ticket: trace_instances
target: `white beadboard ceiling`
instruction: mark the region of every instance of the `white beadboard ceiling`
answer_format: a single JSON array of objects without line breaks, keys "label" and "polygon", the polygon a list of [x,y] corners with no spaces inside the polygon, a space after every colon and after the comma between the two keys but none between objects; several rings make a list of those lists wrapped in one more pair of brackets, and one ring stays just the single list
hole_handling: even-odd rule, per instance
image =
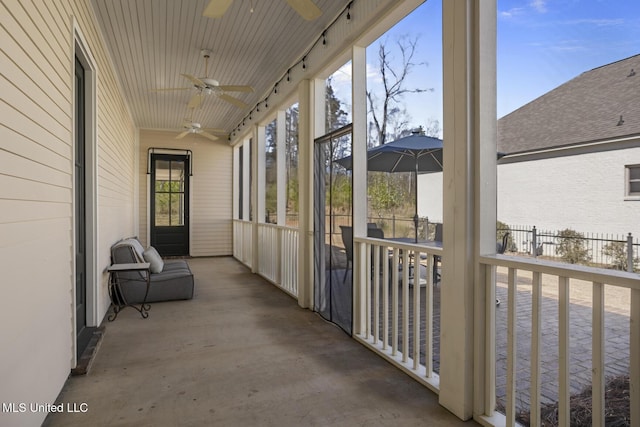
[{"label": "white beadboard ceiling", "polygon": [[[345,8],[350,0],[313,0],[324,13],[315,21],[305,21],[283,0],[235,0],[222,18],[214,19],[201,16],[209,0],[91,0],[134,118],[138,128],[155,129],[180,129],[185,118],[189,117],[188,102],[196,91],[182,73],[205,78],[205,65],[200,49],[211,49],[208,77],[218,80],[221,85],[249,85],[256,89],[254,93],[229,93],[250,105],[247,109],[238,108],[212,95],[206,97],[201,107],[193,112],[193,120],[208,128],[221,128],[229,132],[236,126],[286,72],[288,68],[301,58],[327,27]],[[191,86],[191,90],[154,92],[153,89]],[[379,8],[381,4],[393,2],[364,0]],[[254,13],[249,12],[253,3]]]}]

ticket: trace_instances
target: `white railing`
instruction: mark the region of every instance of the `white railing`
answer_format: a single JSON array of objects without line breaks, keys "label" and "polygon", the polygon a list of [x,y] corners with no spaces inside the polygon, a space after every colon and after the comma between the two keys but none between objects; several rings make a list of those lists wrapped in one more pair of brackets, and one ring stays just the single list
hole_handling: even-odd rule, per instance
[{"label": "white railing", "polygon": [[[506,348],[497,350],[506,354],[506,366],[505,425],[512,426],[516,424],[517,402],[523,398],[517,391],[517,381],[530,384],[527,391],[530,425],[536,426],[541,424],[541,390],[552,381],[557,389],[558,425],[569,426],[571,379],[577,374],[571,370],[572,358],[572,350],[576,340],[576,328],[583,327],[589,328],[584,335],[591,338],[591,347],[577,351],[591,352],[592,426],[605,426],[605,354],[606,348],[605,327],[605,285],[621,290],[628,289],[630,293],[629,310],[629,360],[631,425],[640,425],[640,276],[636,274],[509,256],[494,255],[480,257],[480,264],[486,267],[486,297],[487,329],[495,326],[496,305],[494,300],[497,268],[506,273],[507,302],[498,308],[506,311]],[[484,420],[488,424],[497,424],[494,412],[496,384],[495,366],[496,362],[496,347],[495,342],[487,342],[486,373],[487,391]],[[591,326],[570,321],[570,314],[577,309],[571,302],[570,293],[579,291],[577,286],[586,282],[590,296]],[[545,288],[551,288],[554,297],[544,302],[557,304],[553,311],[557,317],[557,338],[553,342],[556,348],[550,348],[546,339],[543,347],[542,338],[548,329],[554,328],[543,315],[543,279]],[[527,328],[530,342],[518,343],[524,334],[517,328],[528,322]],[[550,363],[548,356],[550,352],[558,355],[556,363]],[[523,360],[528,360],[528,367],[523,371],[521,365]],[[487,333],[487,339],[491,341],[496,337]],[[524,309],[526,317],[517,319]],[[522,354],[523,348],[528,349],[528,354]],[[528,378],[523,378],[523,372],[528,374]],[[524,285],[521,276],[526,278]]]},{"label": "white railing", "polygon": [[259,264],[258,273],[291,295],[297,297],[298,236],[298,229],[270,224],[262,223],[258,225],[259,249]]},{"label": "white railing", "polygon": [[252,266],[252,259],[253,223],[249,221],[237,220],[233,220],[233,254],[236,259],[251,268]]},{"label": "white railing", "polygon": [[[256,272],[292,296],[297,297],[298,289],[297,277],[298,267],[298,230],[294,228],[261,223],[258,227],[258,264],[256,268]],[[253,260],[253,223],[248,221],[234,220],[233,225],[233,234],[234,247],[233,254],[236,259],[251,269]]]},{"label": "white railing", "polygon": [[[439,316],[439,307],[434,307],[434,259],[441,256],[441,248],[410,244],[398,243],[383,239],[363,238],[354,238],[354,281],[355,311],[354,334],[357,339],[420,382],[437,393],[439,389],[439,376],[434,370],[434,335],[434,318]],[[359,259],[364,259],[363,268],[356,273]]]}]

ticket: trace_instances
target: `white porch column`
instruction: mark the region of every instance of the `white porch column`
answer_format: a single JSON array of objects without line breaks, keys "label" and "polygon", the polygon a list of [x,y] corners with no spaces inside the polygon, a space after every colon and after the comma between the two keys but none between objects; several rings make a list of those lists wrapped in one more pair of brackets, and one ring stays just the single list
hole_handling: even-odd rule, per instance
[{"label": "white porch column", "polygon": [[242,181],[243,186],[242,191],[242,218],[244,221],[248,221],[250,217],[250,190],[251,186],[250,179],[250,166],[251,139],[244,139],[242,146],[242,172],[243,176]]},{"label": "white porch column", "polygon": [[255,172],[256,180],[255,178],[256,193],[254,197],[256,209],[256,215],[253,222],[260,223],[265,222],[266,214],[265,199],[266,177],[266,131],[265,126],[257,125],[255,132],[256,147],[255,158]]},{"label": "white porch column", "polygon": [[264,222],[265,214],[265,171],[266,167],[265,138],[265,126],[255,125],[253,131],[253,135],[251,143],[252,148],[251,165],[251,185],[252,191],[251,191],[253,211],[252,224],[253,222],[252,233],[252,272],[256,273],[260,271],[259,264],[260,260],[259,241],[259,231],[258,227],[260,223]]},{"label": "white porch column", "polygon": [[232,169],[233,171],[232,175],[233,191],[233,201],[232,199],[233,206],[233,210],[232,214],[234,219],[238,219],[240,217],[239,206],[239,196],[240,192],[239,183],[239,146],[237,145],[233,147],[233,165]]},{"label": "white porch column", "polygon": [[277,225],[282,226],[286,225],[286,206],[287,202],[286,197],[286,187],[288,184],[286,178],[286,112],[283,110],[278,110],[276,122],[276,152],[277,160],[276,164],[277,172]]},{"label": "white porch column", "polygon": [[[367,123],[366,84],[366,48],[358,46],[352,46],[352,152],[353,166],[352,170],[353,188],[353,218],[354,236],[366,237],[367,207]],[[366,263],[362,261],[362,254],[354,250],[353,271],[354,276],[353,329],[354,334],[363,333],[362,329],[366,321],[365,312],[362,308],[367,304],[363,295],[359,292],[360,288],[359,284],[363,283],[365,274],[364,270]]]},{"label": "white porch column", "polygon": [[444,246],[441,297],[440,403],[462,419],[472,418],[475,402],[477,411],[482,412],[483,395],[486,391],[485,376],[473,369],[484,370],[484,358],[491,334],[485,333],[495,325],[485,323],[485,276],[476,259],[479,254],[495,252],[495,198],[496,156],[495,59],[496,43],[495,38],[496,0],[479,2],[470,0],[450,0],[443,3],[444,133],[444,172],[443,176],[444,212],[443,242]]},{"label": "white porch column", "polygon": [[313,307],[313,181],[313,164],[312,101],[313,96],[312,83],[308,80],[302,80],[298,87],[298,101],[299,105],[298,120],[298,149],[299,225],[298,254],[299,258],[298,269],[298,304],[304,308]]}]

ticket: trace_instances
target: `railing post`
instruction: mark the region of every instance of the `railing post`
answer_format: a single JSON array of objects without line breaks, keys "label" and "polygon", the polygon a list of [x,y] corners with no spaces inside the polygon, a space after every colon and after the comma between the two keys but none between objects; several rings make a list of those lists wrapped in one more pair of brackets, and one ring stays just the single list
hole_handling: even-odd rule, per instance
[{"label": "railing post", "polygon": [[627,238],[627,271],[630,272],[634,272],[634,263],[633,242],[633,238],[631,232],[629,232]]},{"label": "railing post", "polygon": [[537,258],[537,231],[536,226],[533,226],[532,233],[532,250],[534,258]]}]

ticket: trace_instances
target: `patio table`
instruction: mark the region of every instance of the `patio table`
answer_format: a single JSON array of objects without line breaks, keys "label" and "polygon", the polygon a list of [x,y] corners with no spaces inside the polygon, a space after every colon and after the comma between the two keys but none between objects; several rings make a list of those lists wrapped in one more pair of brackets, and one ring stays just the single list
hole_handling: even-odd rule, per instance
[{"label": "patio table", "polygon": [[[428,240],[419,240],[416,242],[414,238],[408,237],[396,237],[392,238],[385,238],[387,240],[400,243],[411,244],[425,247],[438,248],[442,248],[442,241]],[[441,255],[433,255],[434,262],[433,267],[433,273],[434,283],[437,282],[438,275],[437,262]],[[412,262],[413,256],[409,263],[409,280],[410,284],[413,284],[413,267]],[[421,259],[426,259],[426,255],[421,255]],[[426,285],[426,280],[423,284],[421,280],[421,285]],[[400,249],[400,254],[402,254],[402,249]]]}]

